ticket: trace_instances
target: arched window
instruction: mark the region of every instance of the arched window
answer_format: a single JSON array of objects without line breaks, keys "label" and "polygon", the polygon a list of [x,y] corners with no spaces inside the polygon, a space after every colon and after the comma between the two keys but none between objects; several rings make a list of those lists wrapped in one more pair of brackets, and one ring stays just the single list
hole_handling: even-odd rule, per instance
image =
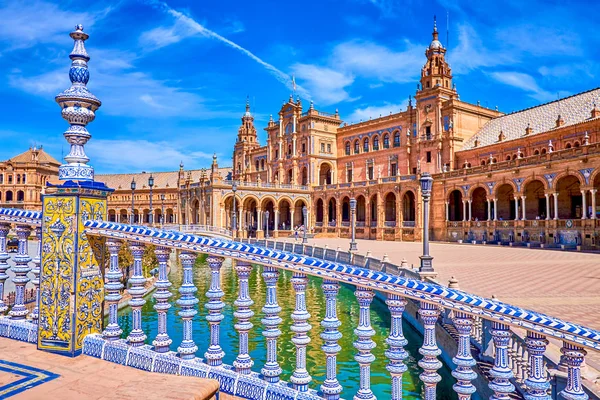
[{"label": "arched window", "polygon": [[484,159],[482,159],[480,164],[483,166],[487,165],[486,164],[486,160]]},{"label": "arched window", "polygon": [[350,155],[351,152],[351,148],[350,141],[347,141],[345,144],[345,153],[346,155]]},{"label": "arched window", "polygon": [[[580,147],[580,143],[576,141],[573,146],[573,147],[577,148]],[[24,181],[23,183],[25,183]]]},{"label": "arched window", "polygon": [[542,156],[543,155],[547,153],[545,152],[547,152],[545,148],[544,147],[541,151]]},{"label": "arched window", "polygon": [[389,134],[385,134],[383,138],[383,145],[384,149],[388,149],[390,147],[389,138]]},{"label": "arched window", "polygon": [[394,134],[394,138],[393,147],[399,147],[400,145],[400,132],[396,131]]},{"label": "arched window", "polygon": [[[26,174],[23,174],[22,177],[22,183],[25,184],[26,184]],[[578,143],[576,147],[580,147],[578,145]]]},{"label": "arched window", "polygon": [[257,160],[255,160],[255,170],[258,171],[259,171],[259,161]]},{"label": "arched window", "polygon": [[379,150],[379,136],[375,136],[373,139],[373,150]]},{"label": "arched window", "polygon": [[265,168],[265,162],[263,158],[261,161],[261,170],[264,170]]},{"label": "arched window", "polygon": [[[21,176],[22,175],[18,174],[16,176],[16,183],[19,184],[21,183]],[[570,148],[570,144],[569,147],[567,148]]]},{"label": "arched window", "polygon": [[511,156],[509,155],[506,156],[506,161],[510,161],[511,160]]},{"label": "arched window", "polygon": [[571,148],[571,144],[569,143],[567,143],[565,147],[566,149],[570,149]]},{"label": "arched window", "polygon": [[292,133],[293,125],[292,123],[288,123],[285,128],[285,133],[288,134]]},{"label": "arched window", "polygon": [[534,155],[539,155],[539,150],[536,149],[534,152]]},{"label": "arched window", "polygon": [[369,150],[369,139],[367,138],[365,138],[363,142],[363,152],[368,152]]},{"label": "arched window", "polygon": [[360,150],[360,145],[358,139],[354,142],[354,154],[359,154]]}]

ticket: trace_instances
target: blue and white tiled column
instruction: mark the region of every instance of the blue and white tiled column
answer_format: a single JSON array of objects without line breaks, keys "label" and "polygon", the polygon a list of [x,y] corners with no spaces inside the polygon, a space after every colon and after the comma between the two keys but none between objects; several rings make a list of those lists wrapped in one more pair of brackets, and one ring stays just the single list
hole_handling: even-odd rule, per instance
[{"label": "blue and white tiled column", "polygon": [[35,303],[34,308],[30,314],[33,322],[37,324],[39,316],[40,282],[41,263],[42,253],[42,231],[41,227],[36,227],[35,231],[38,247],[36,256],[33,260],[34,267],[32,270],[33,277],[32,282],[34,286],[35,294]]},{"label": "blue and white tiled column", "polygon": [[4,296],[4,286],[6,281],[9,277],[6,272],[10,267],[7,261],[10,257],[7,251],[7,236],[10,230],[10,225],[6,224],[0,224],[0,315],[2,315],[8,310],[8,306],[3,302]]},{"label": "blue and white tiled column", "polygon": [[490,376],[494,379],[487,385],[495,394],[489,398],[492,400],[510,400],[509,394],[514,392],[515,388],[510,381],[513,375],[508,358],[508,347],[510,339],[512,335],[508,325],[493,321],[491,331],[495,348],[494,366],[490,371]]},{"label": "blue and white tiled column", "polygon": [[252,265],[244,261],[237,261],[235,267],[238,278],[238,298],[233,302],[237,309],[233,314],[237,321],[234,326],[239,335],[239,349],[237,357],[233,364],[236,371],[241,374],[249,374],[254,363],[249,354],[248,343],[248,333],[253,328],[253,324],[249,320],[254,316],[254,312],[250,308],[254,303],[250,297],[249,290],[249,276],[252,270]]},{"label": "blue and white tiled column", "polygon": [[135,347],[144,345],[145,341],[147,337],[142,328],[142,308],[146,302],[144,296],[146,293],[145,284],[146,280],[143,275],[142,260],[145,247],[142,243],[136,242],[130,243],[130,249],[133,256],[133,275],[129,278],[130,288],[127,290],[131,297],[129,304],[132,310],[132,329],[127,338],[129,344]]},{"label": "blue and white tiled column", "polygon": [[159,266],[158,278],[155,284],[156,290],[153,296],[156,301],[154,307],[157,313],[158,325],[157,335],[153,342],[154,350],[160,353],[164,353],[169,351],[172,340],[169,336],[167,330],[167,311],[172,307],[168,300],[172,295],[169,289],[171,284],[168,278],[167,263],[171,253],[171,248],[159,246],[155,248],[155,252]]},{"label": "blue and white tiled column", "polygon": [[589,396],[584,392],[581,374],[581,366],[585,359],[586,352],[582,347],[567,342],[563,342],[563,346],[560,352],[563,354],[564,360],[567,365],[567,387],[559,393],[564,399],[571,400],[588,400]]},{"label": "blue and white tiled column", "polygon": [[424,400],[436,400],[436,389],[437,383],[441,381],[441,376],[436,372],[442,367],[442,363],[436,358],[441,354],[441,350],[437,347],[435,328],[440,312],[437,305],[421,301],[418,312],[424,327],[424,337],[422,346],[418,351],[424,357],[417,363],[424,371],[418,376],[424,384]]},{"label": "blue and white tiled column", "polygon": [[211,256],[207,258],[207,262],[211,271],[211,282],[210,287],[206,295],[209,300],[204,306],[208,311],[206,318],[210,327],[210,345],[205,353],[205,357],[208,365],[213,366],[221,366],[223,362],[223,358],[225,354],[220,344],[220,323],[224,318],[222,311],[225,305],[221,300],[224,294],[220,286],[220,272],[224,259],[220,257]]},{"label": "blue and white tiled column", "polygon": [[277,360],[277,338],[281,335],[281,331],[278,327],[282,321],[278,314],[281,312],[281,308],[278,304],[277,297],[277,284],[279,276],[279,272],[276,268],[264,266],[262,275],[265,282],[266,290],[266,299],[265,306],[261,309],[265,317],[260,321],[264,325],[263,334],[266,340],[266,344],[267,356],[266,361],[261,371],[265,381],[275,383],[279,381],[282,370]]},{"label": "blue and white tiled column", "polygon": [[197,314],[196,305],[200,302],[195,296],[197,289],[193,282],[193,268],[197,255],[191,252],[182,252],[179,256],[183,272],[183,282],[179,289],[180,297],[176,302],[180,307],[179,316],[181,317],[183,325],[183,336],[182,341],[177,350],[181,359],[195,359],[198,348],[193,339],[193,330],[192,319]]},{"label": "blue and white tiled column", "polygon": [[109,267],[105,274],[106,282],[104,286],[106,291],[105,300],[108,305],[108,323],[103,332],[103,337],[108,341],[118,340],[123,332],[118,323],[118,305],[122,297],[120,292],[124,285],[121,283],[122,273],[119,266],[119,254],[122,244],[119,240],[107,239],[106,244],[109,255]]},{"label": "blue and white tiled column", "polygon": [[524,380],[527,388],[527,392],[524,396],[526,400],[551,400],[551,396],[547,393],[551,385],[547,378],[544,363],[544,353],[548,344],[548,340],[542,335],[535,332],[528,331],[525,340],[525,342],[529,356],[529,376]]},{"label": "blue and white tiled column", "polygon": [[341,324],[337,315],[337,297],[340,286],[338,282],[331,280],[323,280],[322,287],[326,302],[326,308],[325,317],[321,324],[324,329],[320,336],[324,341],[322,348],[326,356],[326,378],[321,387],[321,391],[325,400],[338,400],[342,391],[342,387],[337,377],[337,354],[341,351],[341,347],[337,342],[343,336],[338,329]]},{"label": "blue and white tiled column", "polygon": [[353,400],[369,400],[376,399],[370,387],[370,366],[375,361],[375,357],[370,351],[377,346],[371,337],[376,334],[370,323],[370,307],[375,294],[370,288],[357,287],[355,291],[355,295],[359,304],[359,326],[353,331],[357,337],[353,345],[358,351],[354,358],[358,362],[360,370],[360,384],[359,389]]},{"label": "blue and white tiled column", "polygon": [[453,386],[454,391],[457,393],[460,400],[469,400],[472,394],[476,392],[476,387],[470,382],[477,378],[477,374],[473,371],[472,367],[476,365],[476,362],[472,356],[470,345],[470,339],[474,321],[472,316],[468,314],[460,312],[455,312],[453,320],[454,325],[458,333],[458,347],[456,356],[452,359],[457,367],[452,372],[452,376],[458,381]]},{"label": "blue and white tiled column", "polygon": [[303,392],[308,390],[308,386],[312,379],[306,368],[306,346],[310,343],[311,339],[307,334],[311,329],[311,325],[307,322],[311,315],[307,312],[306,301],[306,289],[308,280],[305,274],[301,273],[294,273],[291,282],[295,291],[295,309],[291,316],[294,322],[291,329],[294,334],[291,340],[294,344],[296,348],[296,366],[290,380],[296,390]]},{"label": "blue and white tiled column", "polygon": [[15,303],[14,305],[9,313],[12,319],[25,319],[29,313],[25,305],[25,289],[26,285],[30,280],[26,275],[31,271],[31,267],[28,265],[32,258],[28,254],[28,239],[32,230],[29,226],[21,225],[17,225],[16,232],[19,240],[18,253],[14,258],[15,266],[11,269],[15,274],[13,281],[15,288]]},{"label": "blue and white tiled column", "polygon": [[391,400],[402,400],[402,379],[403,373],[407,371],[407,367],[403,362],[408,356],[408,352],[403,348],[409,343],[403,334],[402,321],[402,316],[407,303],[405,299],[397,295],[390,294],[386,300],[391,316],[391,327],[389,337],[385,339],[389,347],[385,352],[386,357],[390,360],[386,368],[390,372],[392,384]]}]

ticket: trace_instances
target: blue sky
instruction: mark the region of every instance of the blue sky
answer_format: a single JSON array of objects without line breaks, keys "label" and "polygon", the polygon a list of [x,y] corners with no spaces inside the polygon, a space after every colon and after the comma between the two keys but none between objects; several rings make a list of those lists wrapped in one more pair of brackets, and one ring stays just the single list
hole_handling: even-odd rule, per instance
[{"label": "blue sky", "polygon": [[67,34],[80,22],[91,37],[87,42],[91,77],[88,86],[104,103],[88,128],[93,137],[86,148],[97,173],[176,170],[181,160],[188,169],[209,166],[213,152],[217,152],[221,165],[231,165],[231,152],[248,94],[262,143],[268,114],[276,114],[291,92],[291,74],[295,77],[305,108],[312,99],[316,108],[332,112],[337,108],[346,122],[354,122],[405,108],[408,96],[414,94],[424,59],[424,51],[431,39],[433,14],[437,14],[441,39],[446,44],[446,13],[449,13],[449,58],[461,99],[509,112],[600,86],[600,36],[594,23],[594,2],[522,1],[484,2],[479,1],[307,0],[300,2],[170,0],[166,2],[129,0],[93,2],[71,1],[0,1],[0,140],[0,159],[4,160],[27,149],[31,144],[41,144],[57,159],[69,151],[62,135],[67,126],[53,97],[69,86],[68,73],[72,41]]}]

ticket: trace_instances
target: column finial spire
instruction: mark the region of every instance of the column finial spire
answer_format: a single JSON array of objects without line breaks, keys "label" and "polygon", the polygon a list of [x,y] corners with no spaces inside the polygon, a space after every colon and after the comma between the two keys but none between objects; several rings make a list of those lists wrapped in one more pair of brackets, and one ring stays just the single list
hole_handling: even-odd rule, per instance
[{"label": "column finial spire", "polygon": [[86,125],[94,120],[96,111],[101,105],[100,100],[90,92],[86,86],[89,80],[89,73],[87,63],[90,59],[86,51],[84,43],[90,36],[83,31],[83,25],[78,24],[70,35],[74,42],[73,50],[69,56],[72,61],[69,73],[71,87],[62,92],[55,97],[55,101],[59,104],[62,110],[62,117],[71,125],[63,134],[70,146],[70,152],[64,158],[67,163],[60,166],[59,171],[59,179],[63,180],[94,181],[94,171],[92,166],[88,165],[89,159],[85,153],[84,146],[91,137],[90,133],[86,130]]}]

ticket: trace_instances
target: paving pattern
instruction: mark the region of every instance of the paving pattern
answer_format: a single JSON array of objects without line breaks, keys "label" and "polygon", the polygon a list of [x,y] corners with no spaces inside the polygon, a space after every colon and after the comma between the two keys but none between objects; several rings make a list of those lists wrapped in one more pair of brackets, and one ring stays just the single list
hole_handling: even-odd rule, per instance
[{"label": "paving pattern", "polygon": [[[218,387],[218,382],[213,380],[153,373],[115,364],[83,355],[76,358],[70,358],[37,350],[35,345],[4,338],[0,338],[0,399],[58,399],[65,400],[98,399],[192,399],[197,400],[212,399],[212,394]],[[231,397],[221,396],[221,399],[231,399]]]}]

